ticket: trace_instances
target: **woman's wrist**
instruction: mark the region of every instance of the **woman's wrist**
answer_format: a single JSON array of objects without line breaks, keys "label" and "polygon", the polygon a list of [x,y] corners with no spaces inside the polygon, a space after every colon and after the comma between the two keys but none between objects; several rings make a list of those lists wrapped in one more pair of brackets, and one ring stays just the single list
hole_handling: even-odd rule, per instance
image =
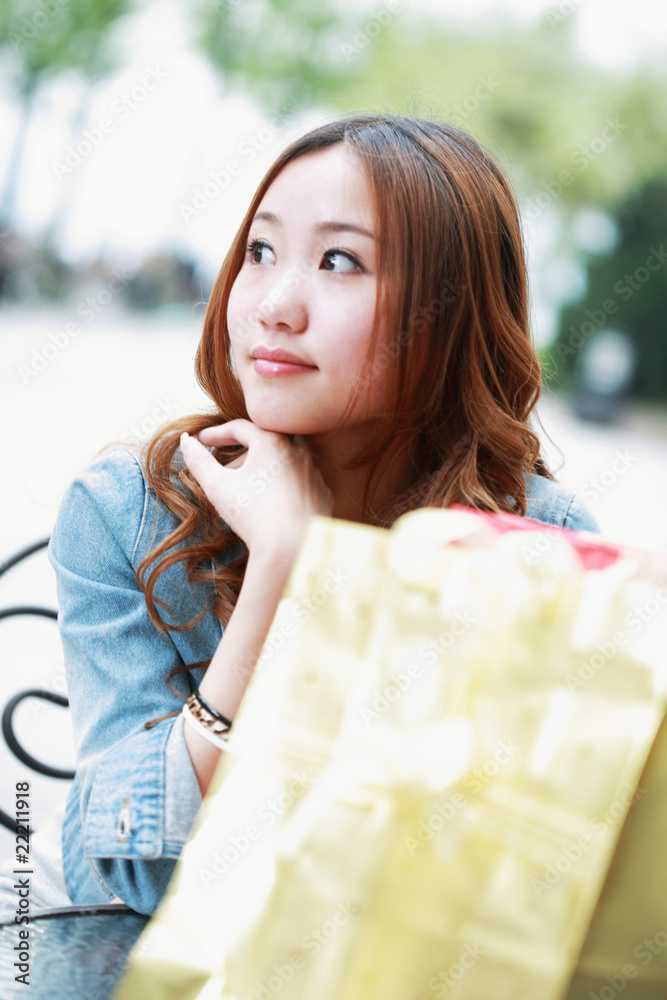
[{"label": "woman's wrist", "polygon": [[[241,590],[234,609],[199,687],[200,697],[218,713],[233,721],[251,678],[285,588],[304,531],[290,529],[268,534],[250,550]],[[220,751],[191,727],[186,727],[185,738],[202,791],[206,790]]]},{"label": "woman's wrist", "polygon": [[293,547],[273,544],[249,553],[244,579],[237,603],[200,686],[201,695],[219,712],[232,720],[252,674],[291,571],[294,558]]},{"label": "woman's wrist", "polygon": [[307,529],[308,522],[300,523],[291,527],[279,522],[280,528],[267,533],[264,537],[257,540],[249,550],[249,559],[257,566],[261,565],[278,567],[286,567],[289,572],[300,548]]}]

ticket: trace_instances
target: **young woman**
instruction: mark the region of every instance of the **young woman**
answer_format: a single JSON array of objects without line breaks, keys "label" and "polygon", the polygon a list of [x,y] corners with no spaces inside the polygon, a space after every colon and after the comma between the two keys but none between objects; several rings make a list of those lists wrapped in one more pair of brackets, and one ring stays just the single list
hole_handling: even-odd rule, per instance
[{"label": "young woman", "polygon": [[504,510],[575,529],[596,529],[590,515],[547,472],[528,422],[540,391],[540,367],[530,340],[524,255],[517,211],[508,183],[487,152],[461,130],[432,121],[369,115],[326,124],[293,143],[267,172],[227,256],[209,302],[196,372],[213,405],[212,412],[179,420],[163,429],[139,455],[124,447],[108,450],[72,485],[61,506],[49,553],[58,578],[62,633],[77,754],[77,770],[62,824],[63,889],[44,893],[45,904],[123,902],[141,913],[151,913],[159,902],[211,777],[269,628],[310,516],[322,514],[386,527],[411,508],[456,502],[487,510]]}]

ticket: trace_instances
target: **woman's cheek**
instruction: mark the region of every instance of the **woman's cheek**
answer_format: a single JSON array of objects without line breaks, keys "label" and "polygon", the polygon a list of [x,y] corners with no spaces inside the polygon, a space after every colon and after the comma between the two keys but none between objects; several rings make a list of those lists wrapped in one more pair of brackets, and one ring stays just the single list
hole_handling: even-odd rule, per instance
[{"label": "woman's cheek", "polygon": [[252,331],[252,327],[250,319],[250,304],[241,289],[237,289],[237,283],[232,288],[228,301],[227,312],[227,325],[233,352],[236,360],[237,349],[247,343]]}]

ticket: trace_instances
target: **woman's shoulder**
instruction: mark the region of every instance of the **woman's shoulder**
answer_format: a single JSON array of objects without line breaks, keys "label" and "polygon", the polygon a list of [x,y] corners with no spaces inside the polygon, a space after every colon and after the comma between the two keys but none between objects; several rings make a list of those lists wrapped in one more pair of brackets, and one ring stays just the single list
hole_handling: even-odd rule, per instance
[{"label": "woman's shoulder", "polygon": [[526,517],[574,530],[582,530],[599,532],[599,527],[595,519],[584,505],[579,500],[575,493],[556,481],[534,473],[525,475],[527,490],[527,502]]},{"label": "woman's shoulder", "polygon": [[102,521],[113,528],[113,533],[122,537],[124,530],[136,536],[137,518],[141,521],[146,501],[146,482],[138,450],[125,445],[109,445],[77,473],[66,490],[61,502],[56,525],[56,529],[70,528],[78,535],[83,534],[93,521]]},{"label": "woman's shoulder", "polygon": [[155,540],[171,532],[176,525],[174,515],[159,502],[148,484],[142,447],[130,444],[113,444],[106,447],[76,475],[66,491],[61,502],[54,531],[53,549],[57,541],[58,550],[63,554],[71,546],[81,552],[83,538],[87,545],[95,545],[102,534],[115,540],[132,564],[136,565],[144,554],[149,538]]},{"label": "woman's shoulder", "polygon": [[[76,476],[62,499],[49,545],[49,558],[59,583],[59,600],[63,614],[75,621],[79,615],[93,614],[97,620],[112,618],[128,607],[130,616],[137,615],[133,626],[142,634],[153,636],[153,625],[147,625],[145,599],[136,596],[145,584],[136,576],[142,564],[149,572],[161,557],[152,555],[180,524],[176,515],[161,501],[150,487],[141,446],[112,445],[106,448]],[[165,622],[191,622],[207,606],[211,607],[195,628],[171,637],[185,663],[210,658],[220,637],[220,625],[212,609],[215,596],[214,584],[208,579],[189,579],[183,560],[177,560],[163,569],[155,583],[154,599],[165,603],[160,612]],[[91,587],[104,587],[104,599],[91,611]],[[186,547],[193,539],[191,535],[177,544]]]},{"label": "woman's shoulder", "polygon": [[82,489],[102,502],[116,495],[119,489],[129,489],[132,495],[142,492],[145,488],[145,467],[140,448],[129,444],[110,444],[105,447],[77,473],[72,483],[72,487]]}]

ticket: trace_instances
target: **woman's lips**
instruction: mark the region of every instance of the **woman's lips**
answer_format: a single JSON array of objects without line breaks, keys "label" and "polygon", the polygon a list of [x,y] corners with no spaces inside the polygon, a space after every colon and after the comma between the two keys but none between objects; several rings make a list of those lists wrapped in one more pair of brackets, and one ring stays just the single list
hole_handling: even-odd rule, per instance
[{"label": "woman's lips", "polygon": [[271,361],[264,359],[255,359],[253,365],[255,372],[260,375],[267,377],[274,377],[282,375],[287,375],[311,372],[317,369],[313,366],[284,362]]},{"label": "woman's lips", "polygon": [[306,362],[297,356],[283,350],[260,347],[254,350],[251,355],[255,372],[263,377],[277,377],[283,375],[301,374],[317,370],[317,367]]}]

